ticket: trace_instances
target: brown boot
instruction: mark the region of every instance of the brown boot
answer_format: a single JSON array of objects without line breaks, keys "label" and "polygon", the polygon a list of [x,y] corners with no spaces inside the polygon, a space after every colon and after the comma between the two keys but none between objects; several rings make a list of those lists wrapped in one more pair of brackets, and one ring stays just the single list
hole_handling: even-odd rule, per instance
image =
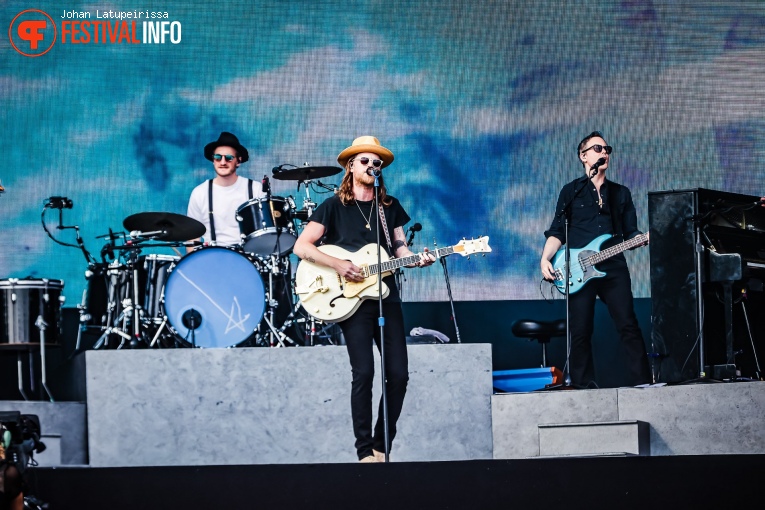
[{"label": "brown boot", "polygon": [[377,463],[378,461],[375,455],[370,455],[360,459],[359,463]]},{"label": "brown boot", "polygon": [[373,454],[377,462],[385,463],[385,453],[381,452],[378,451],[373,449]]}]

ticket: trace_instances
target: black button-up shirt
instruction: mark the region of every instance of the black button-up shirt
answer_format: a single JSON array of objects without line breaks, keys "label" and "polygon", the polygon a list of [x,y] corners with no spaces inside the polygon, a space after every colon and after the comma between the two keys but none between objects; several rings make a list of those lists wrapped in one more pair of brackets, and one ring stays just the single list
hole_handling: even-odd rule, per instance
[{"label": "black button-up shirt", "polygon": [[[603,244],[601,250],[632,238],[642,233],[638,230],[636,212],[630,191],[627,187],[606,179],[600,189],[600,195],[603,201],[602,207],[598,205],[598,193],[595,187],[584,175],[565,185],[560,192],[553,220],[549,229],[544,233],[546,237],[554,236],[565,244],[564,215],[560,214],[564,207],[571,202],[568,237],[570,249],[582,248],[600,235],[609,234],[615,236]],[[621,253],[597,265],[601,269],[611,267],[626,266],[625,256]],[[581,186],[585,187],[574,199],[574,195]]]}]

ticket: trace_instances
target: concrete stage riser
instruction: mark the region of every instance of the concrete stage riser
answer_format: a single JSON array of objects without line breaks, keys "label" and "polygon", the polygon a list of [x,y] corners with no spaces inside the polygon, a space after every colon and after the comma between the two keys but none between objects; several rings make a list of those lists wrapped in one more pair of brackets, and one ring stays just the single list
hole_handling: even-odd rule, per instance
[{"label": "concrete stage riser", "polygon": [[630,388],[529,393],[525,394],[500,394],[492,396],[492,413],[495,459],[518,459],[540,456],[538,424],[590,423],[637,420],[650,424],[650,456],[678,455],[765,454],[765,382],[732,382],[671,386],[651,388]]},{"label": "concrete stage riser", "polygon": [[[318,347],[309,349],[269,349],[265,348],[92,351],[87,353],[88,433],[91,466],[206,465],[356,462],[350,414],[350,367],[345,347]],[[491,346],[487,344],[419,345],[409,347],[410,377],[408,391],[392,455],[395,461],[492,459],[491,406]],[[379,395],[379,356],[377,359],[375,403]]]}]

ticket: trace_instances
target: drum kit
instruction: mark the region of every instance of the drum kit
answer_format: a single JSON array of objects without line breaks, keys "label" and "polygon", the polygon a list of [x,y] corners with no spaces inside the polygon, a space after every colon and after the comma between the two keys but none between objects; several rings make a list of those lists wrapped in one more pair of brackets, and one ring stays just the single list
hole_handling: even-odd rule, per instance
[{"label": "drum kit", "polygon": [[[87,287],[80,305],[80,328],[76,347],[80,349],[82,332],[99,335],[91,348],[110,349],[152,347],[223,347],[312,345],[343,343],[339,328],[315,319],[301,310],[296,300],[292,270],[289,257],[304,223],[308,221],[316,205],[311,200],[309,189],[312,183],[327,189],[333,188],[312,180],[336,174],[342,170],[336,167],[303,167],[284,169],[277,167],[272,174],[275,179],[297,181],[306,185],[303,209],[298,210],[292,197],[271,196],[270,189],[264,198],[252,198],[237,208],[236,218],[240,229],[241,244],[234,246],[203,245],[198,239],[206,232],[203,224],[187,216],[166,212],[141,212],[125,218],[123,226],[128,233],[110,233],[99,237],[109,239],[101,252],[102,262],[90,262],[86,273]],[[177,255],[147,253],[150,249],[170,247]],[[183,257],[178,248],[188,251]]]}]

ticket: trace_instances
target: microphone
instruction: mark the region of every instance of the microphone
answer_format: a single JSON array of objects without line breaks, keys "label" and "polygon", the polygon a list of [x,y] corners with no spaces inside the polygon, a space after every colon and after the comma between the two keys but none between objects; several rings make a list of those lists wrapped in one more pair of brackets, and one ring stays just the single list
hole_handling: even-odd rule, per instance
[{"label": "microphone", "polygon": [[53,196],[45,200],[45,207],[49,208],[60,209],[71,209],[73,206],[73,202],[69,198],[60,196]]},{"label": "microphone", "polygon": [[381,174],[381,169],[380,169],[373,167],[368,167],[366,171],[367,174],[372,176],[379,177]]},{"label": "microphone", "polygon": [[419,223],[415,223],[413,226],[408,229],[410,231],[410,235],[408,239],[407,244],[408,246],[412,246],[414,237],[416,232],[418,232],[422,230],[422,225]]},{"label": "microphone", "polygon": [[606,157],[601,157],[603,158],[598,159],[595,164],[591,167],[591,177],[595,176],[600,166],[602,166],[606,161]]},{"label": "microphone", "polygon": [[268,176],[264,175],[261,184],[262,182],[262,192],[266,194],[270,192],[270,188]]},{"label": "microphone", "polygon": [[140,230],[134,230],[129,232],[128,236],[132,238],[149,238],[154,237],[163,236],[167,234],[167,230],[161,230],[145,232]]}]

